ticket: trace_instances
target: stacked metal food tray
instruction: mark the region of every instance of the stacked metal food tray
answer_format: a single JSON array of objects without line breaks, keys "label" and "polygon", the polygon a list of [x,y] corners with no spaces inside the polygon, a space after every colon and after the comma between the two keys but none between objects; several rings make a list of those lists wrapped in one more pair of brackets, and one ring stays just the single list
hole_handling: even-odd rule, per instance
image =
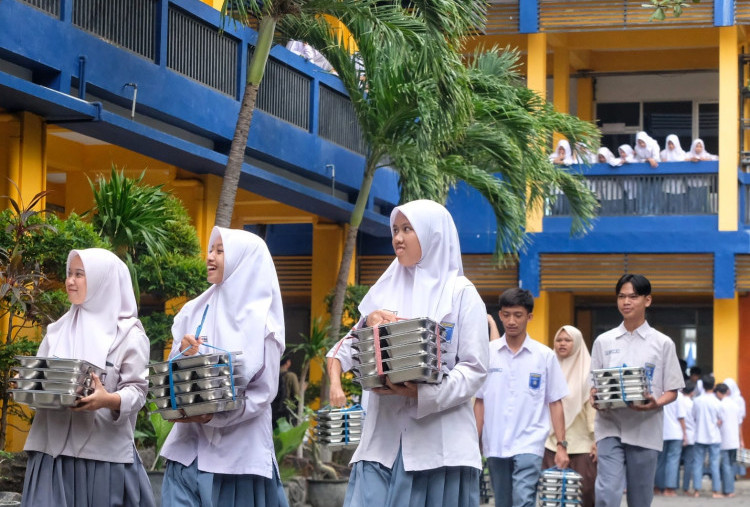
[{"label": "stacked metal food tray", "polygon": [[736,459],[737,463],[743,466],[750,466],[750,449],[741,448],[737,450],[737,454]]},{"label": "stacked metal food tray", "polygon": [[158,413],[165,419],[169,420],[228,411],[239,408],[237,397],[237,386],[241,384],[233,369],[239,364],[236,358],[242,352],[226,352],[187,356],[172,360],[172,378],[170,383],[170,360],[149,365],[151,372],[149,376],[149,393]]},{"label": "stacked metal food tray", "polygon": [[614,368],[596,369],[592,371],[593,381],[596,389],[595,402],[598,408],[615,408],[626,407],[628,403],[639,404],[647,404],[645,394],[650,392],[650,382],[643,367],[616,367]]},{"label": "stacked metal food tray", "polygon": [[581,475],[570,469],[561,470],[553,468],[543,471],[538,484],[538,507],[562,507],[566,506],[571,507],[580,505],[582,501],[582,479]]},{"label": "stacked metal food tray", "polygon": [[439,383],[441,379],[441,371],[442,361],[438,361],[445,338],[445,328],[428,318],[404,320],[378,326],[379,342],[383,374],[379,376],[376,355],[375,328],[369,327],[351,331],[356,338],[351,346],[357,351],[353,355],[355,362],[354,367],[358,374],[356,380],[367,390],[385,385],[385,376],[393,383],[416,382]]},{"label": "stacked metal food tray", "polygon": [[358,405],[353,407],[337,409],[328,407],[318,410],[315,415],[316,423],[314,433],[317,441],[321,444],[330,447],[345,447],[352,446],[356,447],[359,443],[361,436],[364,413],[362,408]]},{"label": "stacked metal food tray", "polygon": [[103,378],[103,370],[84,360],[52,357],[24,356],[15,356],[20,365],[14,368],[17,374],[13,381],[17,387],[9,391],[13,393],[14,401],[34,408],[55,409],[60,409],[74,406],[79,398],[89,395],[93,390],[91,377],[93,373]]}]

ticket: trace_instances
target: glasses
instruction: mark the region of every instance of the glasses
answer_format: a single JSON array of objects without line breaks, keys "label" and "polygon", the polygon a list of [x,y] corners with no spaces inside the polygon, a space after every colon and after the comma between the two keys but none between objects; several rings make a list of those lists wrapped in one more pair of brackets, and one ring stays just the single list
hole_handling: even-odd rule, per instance
[{"label": "glasses", "polygon": [[635,301],[640,297],[642,297],[641,295],[635,294],[622,294],[622,293],[617,295],[617,299],[622,301],[626,300]]}]

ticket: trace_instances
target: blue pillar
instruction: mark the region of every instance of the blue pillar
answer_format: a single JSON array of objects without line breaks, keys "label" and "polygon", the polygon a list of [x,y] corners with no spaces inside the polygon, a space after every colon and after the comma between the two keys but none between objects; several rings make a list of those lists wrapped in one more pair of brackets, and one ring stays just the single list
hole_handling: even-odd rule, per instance
[{"label": "blue pillar", "polygon": [[539,257],[538,251],[534,250],[531,245],[527,250],[521,253],[519,257],[519,287],[530,291],[535,298],[540,296],[540,280]]},{"label": "blue pillar", "polygon": [[153,56],[156,64],[165,68],[167,64],[168,38],[168,20],[169,4],[168,0],[158,0],[156,7],[155,29],[156,37],[154,50],[155,54]]},{"label": "blue pillar", "polygon": [[735,288],[735,256],[733,251],[722,251],[714,253],[714,297],[717,299],[730,299],[734,298]]},{"label": "blue pillar", "polygon": [[734,16],[735,0],[714,0],[714,26],[718,27],[725,26],[731,26],[735,24]]},{"label": "blue pillar", "polygon": [[539,11],[538,0],[519,0],[519,32],[523,34],[536,33],[539,31]]}]

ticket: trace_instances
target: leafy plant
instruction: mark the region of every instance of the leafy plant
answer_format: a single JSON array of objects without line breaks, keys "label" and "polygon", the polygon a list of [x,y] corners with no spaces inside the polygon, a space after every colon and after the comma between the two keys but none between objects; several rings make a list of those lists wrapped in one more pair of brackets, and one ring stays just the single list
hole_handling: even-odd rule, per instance
[{"label": "leafy plant", "polygon": [[[149,411],[148,420],[150,427],[148,425],[142,425],[139,436],[153,439],[155,447],[155,458],[149,470],[155,470],[160,469],[163,465],[163,461],[159,454],[175,422],[166,420],[156,411],[157,407],[152,401],[146,405]],[[145,430],[142,428],[145,426]]]},{"label": "leafy plant", "polygon": [[297,450],[302,443],[310,423],[307,419],[294,426],[285,419],[281,417],[277,422],[276,427],[273,432],[273,440],[277,463],[281,464],[282,461],[285,456]]}]

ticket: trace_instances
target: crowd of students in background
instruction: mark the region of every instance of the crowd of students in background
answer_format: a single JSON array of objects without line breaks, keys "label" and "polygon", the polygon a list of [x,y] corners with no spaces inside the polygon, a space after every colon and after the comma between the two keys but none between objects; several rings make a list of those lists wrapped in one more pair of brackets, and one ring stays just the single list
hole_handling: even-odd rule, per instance
[{"label": "crowd of students in background", "polygon": [[700,138],[694,139],[687,153],[681,146],[678,136],[673,134],[667,136],[665,149],[661,150],[657,141],[649,136],[645,131],[637,132],[635,145],[623,144],[618,147],[616,156],[608,147],[600,147],[595,153],[582,143],[577,143],[574,151],[568,140],[563,139],[558,142],[555,152],[549,156],[551,162],[557,165],[563,165],[603,163],[616,167],[632,163],[648,163],[652,168],[656,168],[660,162],[675,162],[690,161],[694,162],[712,160],[718,160],[717,156],[706,151],[705,144]]}]

